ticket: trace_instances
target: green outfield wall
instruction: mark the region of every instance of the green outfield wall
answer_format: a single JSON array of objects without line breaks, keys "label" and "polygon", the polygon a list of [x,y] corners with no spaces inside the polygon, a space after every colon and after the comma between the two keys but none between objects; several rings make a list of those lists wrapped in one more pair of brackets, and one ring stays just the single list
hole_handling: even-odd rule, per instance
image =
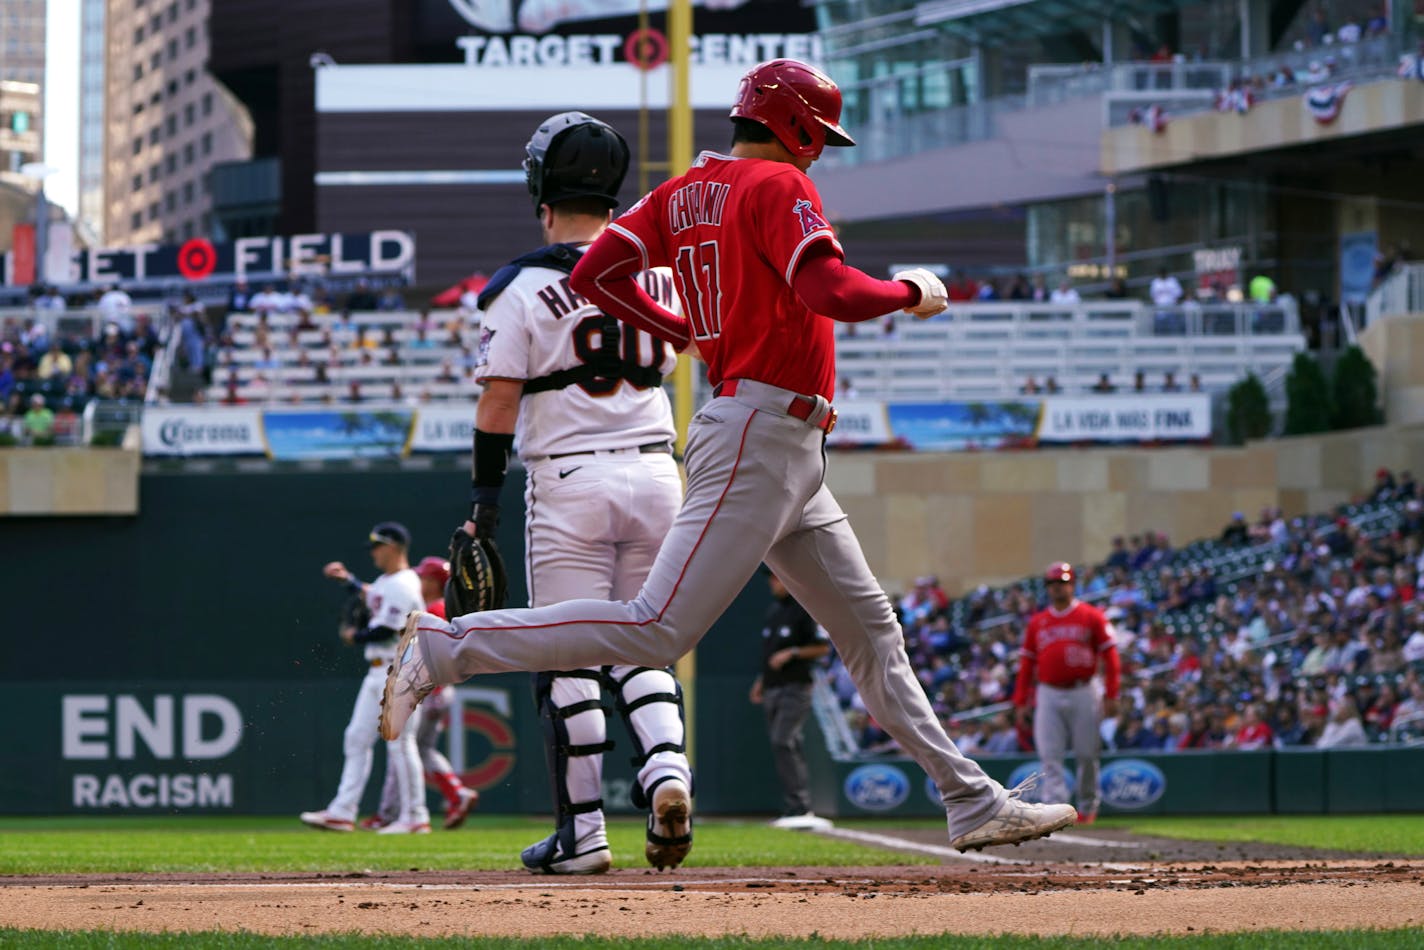
[{"label": "green outfield wall", "polygon": [[[364,538],[374,522],[399,519],[413,531],[413,558],[442,553],[468,498],[468,469],[454,464],[441,467],[197,473],[184,469],[142,475],[140,516],[0,519],[6,601],[14,605],[10,635],[0,640],[0,715],[13,726],[0,744],[0,814],[216,811],[287,813],[323,806],[333,794],[342,762],[342,736],[365,666],[358,651],[338,642],[336,621],[343,590],[320,574],[326,561],[342,560],[362,578],[373,576]],[[702,741],[698,799],[710,810],[774,810],[778,801],[760,712],[745,700],[760,657],[760,619],[768,597],[758,579],[698,647],[694,738]],[[478,677],[463,685],[450,750],[490,811],[547,812],[549,796],[541,735],[526,675]],[[510,603],[525,603],[521,498],[511,485],[499,539],[512,568]],[[615,715],[610,731],[618,747],[607,756],[605,794],[611,811],[628,810],[631,747]],[[379,750],[368,803],[379,791],[383,754]]]}]

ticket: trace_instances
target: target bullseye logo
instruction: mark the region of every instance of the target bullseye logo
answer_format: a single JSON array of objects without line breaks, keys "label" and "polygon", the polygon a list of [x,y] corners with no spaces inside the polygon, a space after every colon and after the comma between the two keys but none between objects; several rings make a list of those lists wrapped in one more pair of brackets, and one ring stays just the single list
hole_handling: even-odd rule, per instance
[{"label": "target bullseye logo", "polygon": [[182,245],[178,251],[177,265],[180,272],[187,280],[200,280],[207,277],[215,270],[217,262],[217,253],[212,243],[204,238],[193,238]]},{"label": "target bullseye logo", "polygon": [[628,35],[623,50],[625,60],[640,70],[651,70],[663,64],[668,60],[669,46],[666,36],[656,29],[649,28],[635,30]]}]

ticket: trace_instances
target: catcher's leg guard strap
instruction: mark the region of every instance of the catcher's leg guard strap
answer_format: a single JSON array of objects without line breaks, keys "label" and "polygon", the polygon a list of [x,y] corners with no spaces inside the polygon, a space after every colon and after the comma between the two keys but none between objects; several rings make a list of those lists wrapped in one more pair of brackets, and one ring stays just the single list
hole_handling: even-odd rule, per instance
[{"label": "catcher's leg guard strap", "polygon": [[685,728],[680,687],[669,670],[644,667],[617,667],[612,672],[611,678],[616,697],[617,709],[623,718],[635,748],[630,763],[640,770],[639,780],[632,788],[633,805],[646,809],[651,801],[651,790],[659,779],[675,776],[682,778],[691,789],[691,773],[685,755]]},{"label": "catcher's leg guard strap", "polygon": [[[606,739],[606,711],[600,701],[600,688],[597,674],[585,675],[590,671],[575,671],[571,674],[539,673],[534,676],[536,700],[546,739],[545,745],[551,780],[553,800],[561,833],[574,834],[573,816],[601,812],[601,755],[613,745]],[[569,840],[566,848],[571,854],[574,842]]]}]

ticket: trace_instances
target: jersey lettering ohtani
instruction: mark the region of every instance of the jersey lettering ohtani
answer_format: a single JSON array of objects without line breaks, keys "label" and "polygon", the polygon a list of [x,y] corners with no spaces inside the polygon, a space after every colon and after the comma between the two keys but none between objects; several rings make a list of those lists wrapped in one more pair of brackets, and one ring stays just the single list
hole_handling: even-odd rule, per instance
[{"label": "jersey lettering ohtani", "polygon": [[691,329],[714,384],[730,379],[752,379],[808,395],[833,396],[835,384],[833,321],[809,310],[790,285],[807,248],[820,241],[828,242],[838,257],[843,252],[823,214],[813,182],[791,164],[703,152],[686,173],[657,187],[610,226],[640,250],[644,265],[671,265]]},{"label": "jersey lettering ohtani", "polygon": [[[500,379],[522,382],[596,362],[609,341],[618,346],[622,366],[654,368],[665,376],[674,366],[677,358],[669,344],[619,322],[615,340],[605,334],[606,317],[600,310],[570,288],[568,275],[553,268],[525,267],[483,314],[477,381]],[[525,395],[516,422],[516,440],[519,456],[527,462],[558,453],[627,448],[673,439],[675,432],[670,404],[661,386],[638,386],[626,379],[592,381]],[[666,268],[642,272],[638,282],[663,307],[680,313],[671,273]]]}]

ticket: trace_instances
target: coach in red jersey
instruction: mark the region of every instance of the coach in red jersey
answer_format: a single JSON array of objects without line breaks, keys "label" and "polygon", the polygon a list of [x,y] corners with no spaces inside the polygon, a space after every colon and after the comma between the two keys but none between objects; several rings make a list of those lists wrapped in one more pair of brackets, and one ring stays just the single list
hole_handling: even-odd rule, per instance
[{"label": "coach in red jersey", "polygon": [[[1111,628],[1102,610],[1074,598],[1075,572],[1069,563],[1056,562],[1044,573],[1050,605],[1032,616],[1026,625],[1013,701],[1021,724],[1028,719],[1030,707],[1036,705],[1033,721],[1034,740],[1043,770],[1042,799],[1061,803],[1069,800],[1064,758],[1070,743],[1077,762],[1077,805],[1079,823],[1090,824],[1096,819],[1099,803],[1098,777],[1101,746],[1100,725],[1104,717],[1116,716],[1121,664]],[[1104,675],[1104,694],[1101,705],[1092,682],[1101,662]],[[1037,682],[1035,702],[1030,703],[1030,688]]]}]

